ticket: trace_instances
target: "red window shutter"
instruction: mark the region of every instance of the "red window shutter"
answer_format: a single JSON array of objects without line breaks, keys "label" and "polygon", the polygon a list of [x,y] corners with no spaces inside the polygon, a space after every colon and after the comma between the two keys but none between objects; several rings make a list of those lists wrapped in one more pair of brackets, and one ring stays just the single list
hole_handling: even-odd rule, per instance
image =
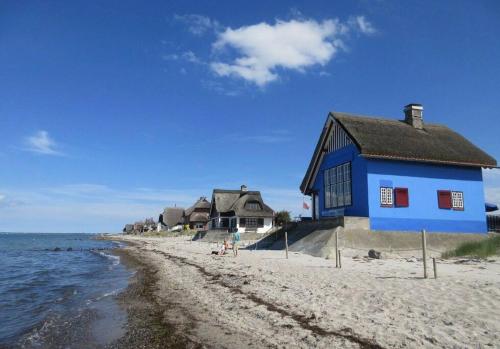
[{"label": "red window shutter", "polygon": [[447,190],[439,190],[438,193],[438,204],[439,208],[444,209],[451,209],[452,207],[452,200],[451,191]]},{"label": "red window shutter", "polygon": [[395,194],[395,206],[398,207],[407,207],[409,206],[409,202],[408,189],[406,188],[395,188],[394,192]]}]

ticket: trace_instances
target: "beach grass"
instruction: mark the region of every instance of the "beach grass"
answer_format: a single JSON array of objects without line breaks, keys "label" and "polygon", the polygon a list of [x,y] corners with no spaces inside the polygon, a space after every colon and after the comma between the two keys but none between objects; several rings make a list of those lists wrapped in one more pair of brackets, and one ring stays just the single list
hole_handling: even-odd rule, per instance
[{"label": "beach grass", "polygon": [[456,249],[445,252],[442,256],[444,258],[458,257],[465,256],[480,258],[485,258],[492,255],[496,255],[500,254],[500,235],[492,237],[490,237],[482,241],[468,242],[459,245]]}]

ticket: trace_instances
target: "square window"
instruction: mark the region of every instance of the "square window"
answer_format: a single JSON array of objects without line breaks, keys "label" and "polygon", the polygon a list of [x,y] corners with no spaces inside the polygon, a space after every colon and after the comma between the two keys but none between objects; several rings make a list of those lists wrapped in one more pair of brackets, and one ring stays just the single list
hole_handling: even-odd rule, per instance
[{"label": "square window", "polygon": [[438,193],[438,207],[441,209],[451,209],[452,207],[452,198],[451,191],[447,190],[438,190],[437,195]]},{"label": "square window", "polygon": [[464,208],[464,203],[463,192],[453,191],[451,192],[452,202],[452,208],[455,210],[463,210]]},{"label": "square window", "polygon": [[393,205],[393,188],[385,187],[381,187],[380,190],[380,202],[382,207],[392,207]]},{"label": "square window", "polygon": [[394,190],[395,202],[395,206],[398,207],[408,207],[409,205],[409,200],[408,189],[406,188],[395,188]]}]

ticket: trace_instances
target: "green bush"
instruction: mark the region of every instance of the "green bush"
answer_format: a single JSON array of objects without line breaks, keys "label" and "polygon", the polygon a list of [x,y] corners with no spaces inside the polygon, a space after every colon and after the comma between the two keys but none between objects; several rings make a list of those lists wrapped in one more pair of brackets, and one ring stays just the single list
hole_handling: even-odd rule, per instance
[{"label": "green bush", "polygon": [[291,214],[289,211],[283,210],[278,212],[277,211],[275,218],[276,225],[281,226],[291,221]]},{"label": "green bush", "polygon": [[500,235],[498,235],[481,241],[473,242],[467,242],[460,245],[455,249],[447,252],[443,253],[442,257],[446,258],[464,256],[468,256],[472,257],[483,258],[500,253]]}]

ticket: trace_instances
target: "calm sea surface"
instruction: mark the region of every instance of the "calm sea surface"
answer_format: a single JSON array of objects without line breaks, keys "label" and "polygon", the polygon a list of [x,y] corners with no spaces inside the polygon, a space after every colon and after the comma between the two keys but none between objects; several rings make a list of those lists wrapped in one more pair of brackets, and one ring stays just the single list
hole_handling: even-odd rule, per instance
[{"label": "calm sea surface", "polygon": [[[111,249],[117,247],[117,242],[94,240],[91,234],[34,234],[0,233],[0,348],[99,348],[122,335],[127,316],[117,305],[114,296],[126,287],[131,272],[122,265],[118,256],[113,255]],[[61,251],[54,251],[57,247]]]}]

